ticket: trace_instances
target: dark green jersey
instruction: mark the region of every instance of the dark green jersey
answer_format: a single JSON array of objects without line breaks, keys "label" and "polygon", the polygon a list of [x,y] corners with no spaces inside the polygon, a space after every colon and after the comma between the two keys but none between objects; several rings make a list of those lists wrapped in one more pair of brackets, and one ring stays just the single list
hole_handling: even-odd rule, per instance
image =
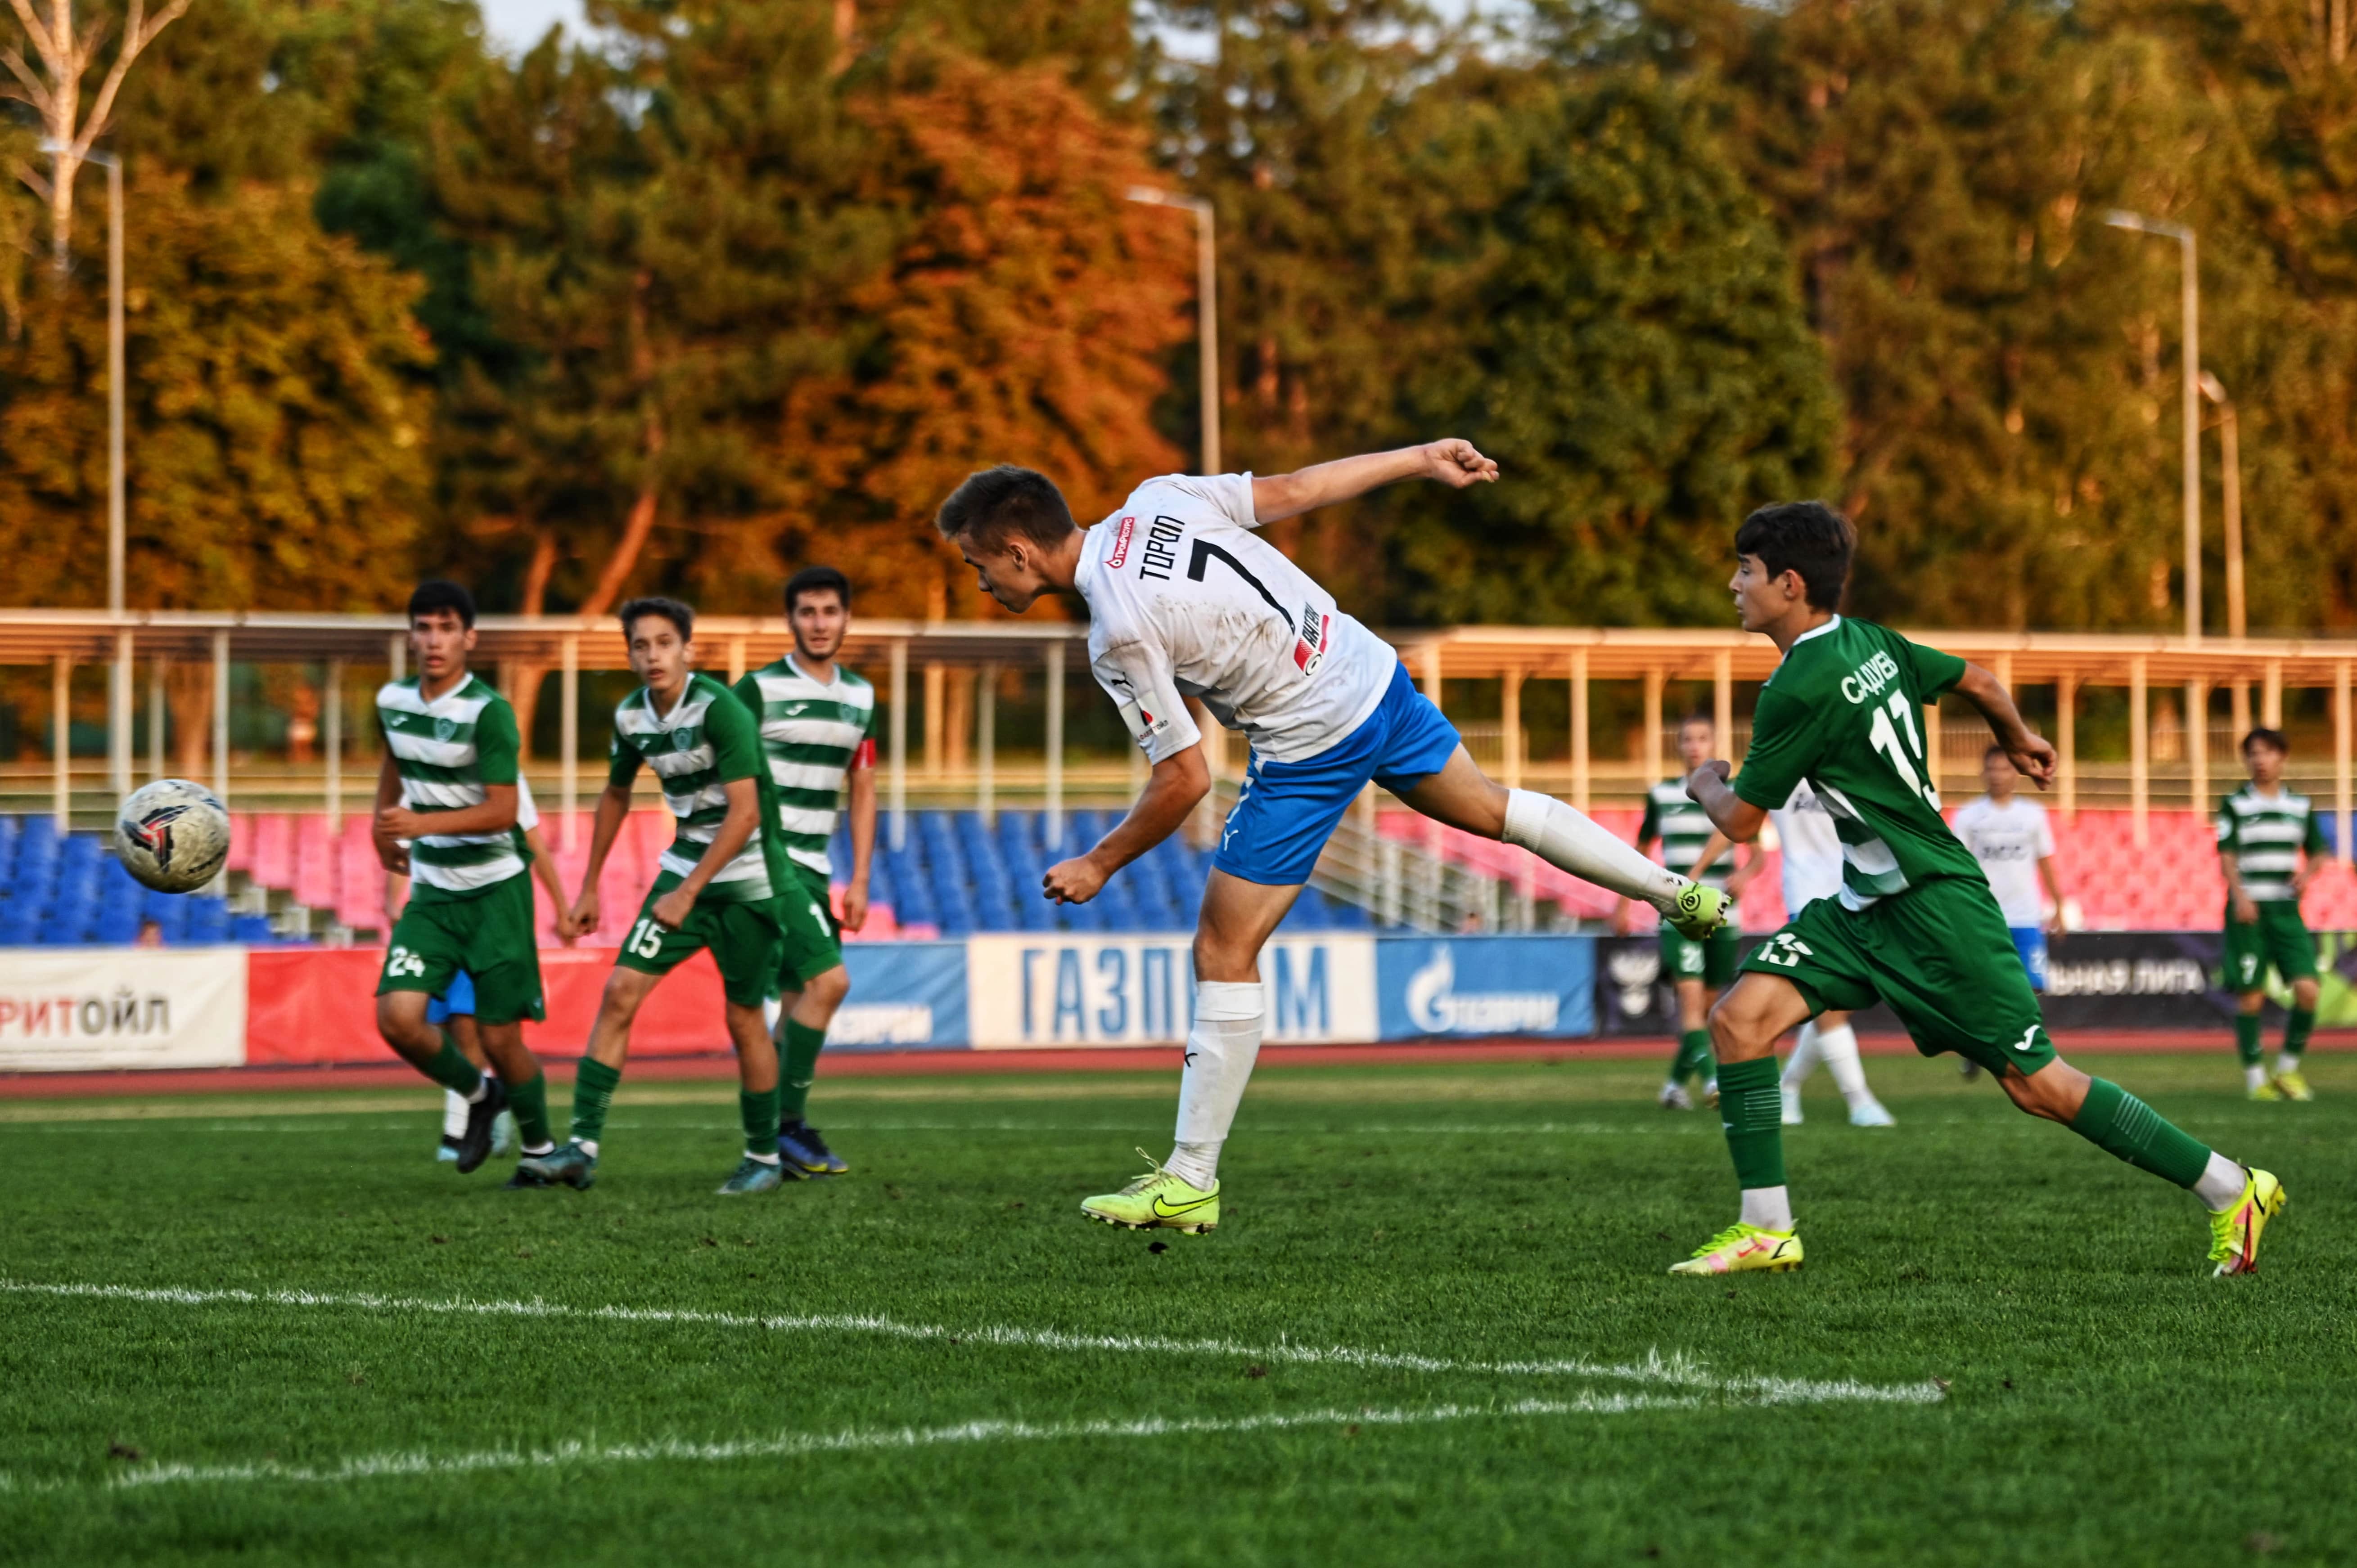
[{"label": "dark green jersey", "polygon": [[1961,659],[1914,643],[1873,623],[1837,617],[1796,640],[1760,694],[1749,752],[1732,787],[1740,799],[1771,811],[1784,807],[1796,783],[1804,779],[1833,819],[1844,851],[1843,904],[1854,909],[1941,877],[1986,879],[1978,863],[1943,821],[1933,776],[1927,770],[1921,710],[1956,684],[1967,668]]},{"label": "dark green jersey", "polygon": [[2295,901],[2292,881],[2298,869],[2299,853],[2304,850],[2313,862],[2329,854],[2319,818],[2309,799],[2279,786],[2274,796],[2261,795],[2254,785],[2247,783],[2222,800],[2215,822],[2220,853],[2234,854],[2244,891],[2254,902]]},{"label": "dark green jersey", "polygon": [[784,882],[782,860],[760,747],[758,723],[725,684],[706,674],[695,673],[668,714],[658,712],[651,692],[642,686],[617,705],[608,783],[626,787],[644,764],[657,773],[666,805],[676,819],[675,839],[661,856],[661,871],[683,877],[693,872],[727,815],[727,783],[741,779],[755,779],[762,808],[762,824],[744,848],[719,869],[700,896],[700,903],[768,900]]},{"label": "dark green jersey", "polygon": [[[1663,865],[1681,875],[1692,875],[1694,865],[1715,830],[1704,810],[1688,796],[1683,778],[1659,782],[1648,791],[1644,814],[1636,841],[1641,851],[1657,839],[1661,843]],[[1709,886],[1724,888],[1730,868],[1730,854],[1722,853],[1697,879]]]}]

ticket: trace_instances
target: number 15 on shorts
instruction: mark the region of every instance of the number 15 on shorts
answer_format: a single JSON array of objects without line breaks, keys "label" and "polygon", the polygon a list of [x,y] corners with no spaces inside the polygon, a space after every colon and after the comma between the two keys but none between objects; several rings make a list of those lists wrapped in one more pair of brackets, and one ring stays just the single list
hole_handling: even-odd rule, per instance
[{"label": "number 15 on shorts", "polygon": [[1813,951],[1804,941],[1789,932],[1779,932],[1758,955],[1761,961],[1790,969],[1798,967],[1803,958],[1813,957]]},{"label": "number 15 on shorts", "polygon": [[626,950],[641,958],[651,960],[660,957],[662,943],[663,929],[651,918],[641,918],[633,927],[624,945]]}]

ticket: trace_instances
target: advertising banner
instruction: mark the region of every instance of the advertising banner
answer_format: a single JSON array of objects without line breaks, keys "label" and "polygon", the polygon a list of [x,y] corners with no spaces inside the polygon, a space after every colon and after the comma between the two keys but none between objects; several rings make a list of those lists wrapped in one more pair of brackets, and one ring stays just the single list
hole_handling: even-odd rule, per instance
[{"label": "advertising banner", "polygon": [[0,1071],[237,1067],[245,1061],[248,976],[245,950],[226,947],[164,950],[126,948],[0,948]]},{"label": "advertising banner", "polygon": [[1468,938],[1384,937],[1377,944],[1381,1038],[1387,1040],[1444,1036],[1579,1036],[1596,1033],[1596,940],[1572,936],[1491,936]]},{"label": "advertising banner", "polygon": [[968,1042],[968,974],[966,945],[954,940],[849,943],[844,949],[850,986],[849,997],[832,1020],[826,1037],[828,1048],[891,1050],[964,1047]]},{"label": "advertising banner", "polygon": [[[1130,1046],[1182,1042],[1191,1023],[1191,936],[1098,936],[1076,934],[974,937],[966,941],[970,1042],[981,1048],[1056,1046]],[[1267,999],[1267,1041],[1370,1043],[1377,1038],[1375,938],[1362,934],[1278,936],[1262,952],[1260,966]]]}]

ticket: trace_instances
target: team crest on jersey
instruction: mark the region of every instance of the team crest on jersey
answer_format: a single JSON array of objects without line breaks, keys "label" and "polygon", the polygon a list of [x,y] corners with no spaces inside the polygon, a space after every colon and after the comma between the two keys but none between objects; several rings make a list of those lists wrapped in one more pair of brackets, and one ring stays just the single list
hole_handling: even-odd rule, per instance
[{"label": "team crest on jersey", "polygon": [[1326,651],[1330,627],[1330,617],[1320,614],[1313,605],[1304,605],[1297,631],[1297,645],[1294,654],[1295,662],[1305,675],[1314,675],[1321,665]]},{"label": "team crest on jersey", "polygon": [[1117,570],[1125,564],[1135,532],[1135,520],[1134,515],[1125,515],[1120,520],[1116,531],[1114,545],[1107,559],[1107,568]]},{"label": "team crest on jersey", "polygon": [[454,739],[457,732],[457,725],[454,720],[446,716],[437,716],[434,723],[435,738],[439,742],[448,743]]},{"label": "team crest on jersey", "polygon": [[672,732],[672,740],[674,750],[684,752],[691,750],[694,744],[694,733],[691,730],[683,727]]}]

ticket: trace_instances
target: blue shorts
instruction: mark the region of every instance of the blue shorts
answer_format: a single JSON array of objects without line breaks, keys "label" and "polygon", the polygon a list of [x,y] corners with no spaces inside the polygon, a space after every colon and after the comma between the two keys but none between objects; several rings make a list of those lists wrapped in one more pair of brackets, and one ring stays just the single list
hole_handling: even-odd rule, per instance
[{"label": "blue shorts", "polygon": [[2046,990],[2048,974],[2048,951],[2046,932],[2040,926],[2009,928],[2010,934],[2033,991],[2042,993]]},{"label": "blue shorts", "polygon": [[462,970],[457,972],[443,993],[429,1000],[426,1019],[429,1024],[439,1025],[454,1015],[473,1015],[476,1011],[476,999],[470,973]]},{"label": "blue shorts", "polygon": [[1399,666],[1377,710],[1340,743],[1314,757],[1293,763],[1269,761],[1254,753],[1237,803],[1229,814],[1212,864],[1214,868],[1254,884],[1283,886],[1305,884],[1336,824],[1370,780],[1397,793],[1440,771],[1460,742],[1457,733],[1436,706],[1415,689],[1404,666]]}]

